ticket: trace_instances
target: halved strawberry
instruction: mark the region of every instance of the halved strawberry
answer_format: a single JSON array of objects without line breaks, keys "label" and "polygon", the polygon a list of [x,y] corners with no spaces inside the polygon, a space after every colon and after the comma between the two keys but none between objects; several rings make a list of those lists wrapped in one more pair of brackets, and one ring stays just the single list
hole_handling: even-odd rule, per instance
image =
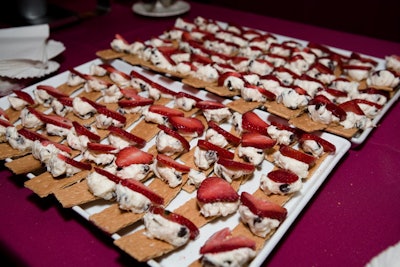
[{"label": "halved strawberry", "polygon": [[190,171],[190,167],[187,166],[176,161],[172,158],[163,154],[157,154],[156,158],[158,162],[162,164],[170,167],[182,172],[186,173]]},{"label": "halved strawberry", "polygon": [[195,132],[200,137],[203,133],[205,128],[202,122],[198,119],[193,117],[173,116],[168,118],[170,119],[168,120],[174,128],[178,130],[178,132],[186,133],[190,134]]},{"label": "halved strawberry", "polygon": [[234,157],[234,153],[224,148],[218,146],[208,141],[199,139],[197,145],[199,147],[204,150],[209,150],[216,151],[219,158],[220,157],[226,158],[230,159],[233,159]]},{"label": "halved strawberry", "polygon": [[56,88],[52,86],[48,85],[39,85],[38,84],[37,89],[41,90],[45,90],[48,94],[56,98],[63,97],[67,97],[69,96],[63,93],[63,92]]},{"label": "halved strawberry", "polygon": [[117,69],[111,65],[109,64],[103,63],[105,64],[100,64],[99,66],[107,70],[107,72],[111,73],[115,73],[120,75],[127,80],[130,80],[130,75],[127,74]]},{"label": "halved strawberry", "polygon": [[94,167],[95,172],[97,172],[99,174],[104,176],[110,180],[117,184],[123,181],[124,179],[121,178],[116,175],[115,175],[104,169],[98,167]]},{"label": "halved strawberry", "polygon": [[68,119],[57,115],[53,115],[41,113],[40,118],[44,123],[50,124],[61,127],[67,129],[69,129],[73,127],[72,121]]},{"label": "halved strawberry", "polygon": [[121,34],[115,34],[115,39],[121,40],[122,42],[128,45],[129,45],[129,43],[124,37],[123,38]]},{"label": "halved strawberry", "polygon": [[142,150],[134,146],[129,146],[124,148],[117,153],[115,162],[117,166],[121,168],[134,164],[150,164],[153,160],[153,155]]},{"label": "halved strawberry", "polygon": [[208,177],[202,181],[197,191],[197,200],[202,203],[225,202],[235,202],[239,200],[239,195],[236,191],[231,185],[231,184],[224,179],[216,176],[211,176],[213,177]]},{"label": "halved strawberry", "polygon": [[18,130],[18,133],[25,137],[26,138],[33,141],[39,140],[40,142],[48,140],[46,137],[36,132],[31,131],[25,128],[22,128]]},{"label": "halved strawberry", "polygon": [[299,140],[300,144],[304,143],[304,141],[308,140],[312,140],[317,142],[318,144],[322,146],[325,152],[334,153],[335,153],[336,149],[336,146],[330,142],[326,140],[315,134],[307,133],[303,133]]},{"label": "halved strawberry", "polygon": [[289,125],[282,123],[278,122],[274,120],[275,121],[271,121],[270,124],[274,126],[279,130],[284,130],[294,133],[296,136],[300,134],[300,130],[298,128],[290,127]]},{"label": "halved strawberry", "polygon": [[367,88],[361,91],[362,93],[375,94],[381,95],[387,98],[388,100],[390,97],[389,92],[387,91],[382,90],[370,87],[368,88]]},{"label": "halved strawberry", "polygon": [[255,170],[255,166],[253,164],[245,162],[241,162],[230,159],[224,158],[219,158],[217,162],[218,164],[222,165],[227,168],[233,170],[239,170],[248,172],[252,172]]},{"label": "halved strawberry", "polygon": [[123,108],[131,108],[140,106],[144,106],[151,105],[154,103],[154,99],[142,97],[140,95],[136,95],[138,96],[132,97],[129,99],[123,99],[118,101],[118,105]]},{"label": "halved strawberry", "polygon": [[175,95],[175,98],[181,98],[183,97],[190,98],[196,101],[197,102],[201,101],[203,100],[191,94],[184,92],[181,91],[179,92]]},{"label": "halved strawberry", "polygon": [[174,96],[178,93],[174,91],[169,89],[162,85],[152,81],[150,84],[150,86],[165,94],[172,95],[170,96]]},{"label": "halved strawberry", "polygon": [[185,226],[189,229],[190,233],[190,239],[193,240],[199,235],[199,230],[195,224],[187,218],[179,214],[169,211],[165,209],[160,206],[154,206],[154,205],[150,207],[149,212],[160,215],[166,219],[179,224]]},{"label": "halved strawberry", "polygon": [[335,97],[347,97],[347,92],[336,89],[330,88],[325,88],[324,91],[325,91],[331,95]]},{"label": "halved strawberry", "polygon": [[110,132],[111,133],[119,136],[129,141],[130,142],[135,144],[136,146],[141,148],[145,146],[146,144],[146,140],[129,132],[121,128],[112,125],[108,127],[108,129]]},{"label": "halved strawberry", "polygon": [[226,106],[220,102],[211,100],[203,100],[196,103],[196,107],[203,110],[204,109],[216,109],[225,108]]},{"label": "halved strawberry", "polygon": [[265,217],[282,221],[286,218],[287,214],[287,209],[275,203],[259,198],[256,197],[251,194],[246,192],[242,192],[241,195],[240,199],[242,204],[250,209],[251,212],[256,215],[261,217]]},{"label": "halved strawberry", "polygon": [[339,105],[340,108],[347,112],[352,112],[358,115],[364,116],[365,115],[362,109],[358,106],[357,102],[353,101],[354,100],[350,100],[345,102],[344,102],[340,104]]},{"label": "halved strawberry", "polygon": [[333,74],[333,70],[330,69],[330,68],[319,62],[314,63],[311,67],[310,65],[310,69],[314,69],[313,68],[317,69],[320,73],[327,74]]},{"label": "halved strawberry", "polygon": [[191,53],[191,56],[190,61],[193,62],[197,62],[205,65],[209,64],[213,64],[214,63],[210,57],[203,56],[199,54],[193,53]]},{"label": "halved strawberry", "polygon": [[257,132],[247,132],[242,134],[241,146],[246,147],[252,147],[260,149],[267,149],[272,147],[276,144],[276,140],[274,140],[268,136],[261,134]]},{"label": "halved strawberry", "polygon": [[122,123],[123,124],[125,124],[126,120],[126,117],[120,113],[116,111],[111,110],[105,107],[101,107],[96,109],[98,113],[102,114],[106,116],[116,120]]},{"label": "halved strawberry", "polygon": [[174,65],[175,67],[176,63],[172,58],[171,56],[178,53],[181,53],[181,51],[177,48],[174,46],[166,45],[162,45],[164,46],[158,46],[157,49],[173,67]]},{"label": "halved strawberry", "polygon": [[352,100],[358,104],[363,104],[373,106],[378,109],[381,109],[383,106],[379,104],[368,100],[362,99],[354,99]]},{"label": "halved strawberry", "polygon": [[309,166],[313,166],[315,164],[316,158],[310,155],[305,153],[286,145],[281,145],[279,150],[282,155],[292,158],[305,163],[309,165]]},{"label": "halved strawberry", "polygon": [[164,125],[159,124],[158,127],[160,129],[163,131],[167,134],[179,140],[184,148],[185,151],[189,151],[190,149],[190,145],[188,141],[181,135],[177,132],[170,128]]},{"label": "halved strawberry", "polygon": [[277,169],[271,171],[267,174],[268,178],[277,183],[290,184],[291,184],[299,180],[299,177],[294,173],[288,170],[284,169]]},{"label": "halved strawberry", "polygon": [[130,76],[133,78],[137,78],[141,80],[150,85],[152,82],[152,80],[143,75],[138,72],[134,70],[133,69],[130,73]]},{"label": "halved strawberry", "polygon": [[30,105],[36,104],[35,103],[35,102],[31,95],[26,92],[22,90],[13,90],[13,91],[16,95],[19,98],[25,101]]},{"label": "halved strawberry", "polygon": [[97,142],[99,142],[101,138],[100,136],[95,133],[91,131],[87,128],[79,123],[80,122],[74,121],[72,123],[75,130],[78,136],[79,135],[83,135],[87,136],[90,140]]},{"label": "halved strawberry", "polygon": [[145,196],[153,203],[157,205],[164,205],[164,198],[153,191],[145,185],[141,183],[141,182],[134,179],[122,179],[120,183],[124,186],[128,187],[128,188]]},{"label": "halved strawberry", "polygon": [[82,170],[91,170],[92,166],[91,164],[84,162],[78,161],[72,158],[66,156],[60,153],[57,154],[58,158],[62,160],[68,164],[74,167],[78,168]]},{"label": "halved strawberry", "polygon": [[241,140],[240,138],[234,135],[220,127],[217,123],[211,120],[209,121],[208,122],[208,126],[220,134],[224,136],[229,143],[235,146],[237,146],[240,144]]},{"label": "halved strawberry", "polygon": [[162,105],[154,104],[149,107],[149,111],[152,112],[168,117],[177,116],[184,116],[184,113],[180,110],[168,107]]},{"label": "halved strawberry", "polygon": [[256,248],[256,243],[254,240],[242,235],[233,236],[231,230],[227,227],[226,227],[213,234],[205,243],[200,249],[200,253],[203,254],[214,253],[225,252],[241,248],[249,248],[255,250]]},{"label": "halved strawberry", "polygon": [[340,121],[342,121],[346,119],[346,112],[341,108],[330,101],[326,96],[322,95],[317,95],[312,99],[310,100],[309,105],[325,105],[328,110],[331,111],[334,116],[338,117]]},{"label": "halved strawberry", "polygon": [[254,89],[256,90],[263,95],[269,100],[271,100],[271,101],[276,99],[276,95],[272,92],[267,89],[260,86],[255,85],[251,84],[246,84],[245,87],[248,88]]},{"label": "halved strawberry", "polygon": [[117,150],[114,146],[107,144],[98,143],[94,142],[89,142],[87,145],[87,149],[95,152],[106,153],[115,153]]},{"label": "halved strawberry", "polygon": [[56,148],[69,154],[71,154],[72,150],[69,146],[56,142],[49,140],[45,140],[41,141],[41,143],[43,146],[46,146],[50,144],[54,145]]},{"label": "halved strawberry", "polygon": [[269,125],[266,121],[262,120],[256,113],[252,111],[248,111],[242,115],[242,128],[245,130],[252,132],[257,132],[266,135],[268,135],[267,129]]}]

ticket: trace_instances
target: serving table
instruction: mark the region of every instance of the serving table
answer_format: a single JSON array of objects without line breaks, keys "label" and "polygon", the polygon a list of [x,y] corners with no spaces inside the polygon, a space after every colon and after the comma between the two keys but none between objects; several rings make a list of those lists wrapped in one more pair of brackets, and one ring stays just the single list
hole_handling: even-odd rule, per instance
[{"label": "serving table", "polygon": [[[270,267],[279,266],[364,266],[370,259],[389,246],[400,241],[400,186],[399,182],[400,164],[400,105],[395,104],[382,119],[363,144],[350,150],[332,172],[263,264]],[[20,266],[109,266],[140,266],[137,262],[113,245],[112,239],[70,209],[65,209],[52,197],[40,198],[24,186],[25,176],[15,176],[2,165],[0,173],[0,247],[2,254],[8,258],[12,264]],[[145,40],[161,34],[162,30],[172,26],[177,17],[146,17],[135,14],[132,10],[132,3],[113,1],[110,12],[65,27],[56,29],[51,32],[51,38],[64,43],[66,50],[56,59],[62,64],[58,72],[62,72],[96,58],[95,52],[107,48],[117,32],[130,41]],[[393,54],[400,54],[400,43],[396,43],[317,27],[190,1],[191,10],[182,16],[192,19],[198,16],[233,23],[269,32],[327,45],[380,58]]]}]

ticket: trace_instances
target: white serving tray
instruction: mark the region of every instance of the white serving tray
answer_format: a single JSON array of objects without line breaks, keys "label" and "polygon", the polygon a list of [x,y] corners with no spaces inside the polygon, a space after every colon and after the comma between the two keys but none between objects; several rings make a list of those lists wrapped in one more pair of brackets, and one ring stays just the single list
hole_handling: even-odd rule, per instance
[{"label": "white serving tray", "polygon": [[[341,137],[327,133],[322,133],[322,137],[334,144],[336,147],[336,153],[327,157],[313,174],[304,184],[303,188],[284,205],[288,211],[288,215],[286,219],[280,226],[259,252],[255,259],[251,262],[250,266],[260,266],[265,260],[290,227],[305,206],[312,198],[315,193],[324,181],[329,177],[332,170],[337,167],[340,160],[351,147],[350,141]],[[210,236],[217,231],[225,227],[230,227],[232,230],[239,222],[239,216],[237,213],[223,219],[218,219],[200,228],[200,233],[199,238],[194,241],[190,241],[187,245],[167,255],[155,260],[151,260],[147,262],[150,266],[158,267],[163,266],[187,266],[200,257],[199,249]],[[115,60],[111,64],[119,70],[129,74],[131,70],[136,70],[156,82],[167,85],[169,89],[176,91],[186,91],[203,99],[214,99],[223,101],[222,97],[214,96],[206,91],[190,88],[177,81],[172,81],[161,75],[152,73],[141,68],[132,66],[120,60]],[[91,215],[99,212],[111,205],[111,202],[101,201],[96,201],[91,203],[73,207],[72,209],[83,217],[88,220]],[[273,164],[265,160],[260,169],[255,172],[253,178],[241,186],[239,193],[245,191],[251,193],[258,189],[261,174],[266,173],[273,169]],[[178,195],[166,208],[172,211],[190,199],[196,196],[194,192],[190,194],[182,190]],[[69,74],[67,71],[39,83],[41,84],[58,86],[66,82]],[[90,65],[102,63],[98,58],[75,68],[82,73],[88,73]],[[116,234],[111,237],[115,240],[143,228],[142,225],[128,231],[121,231]],[[254,111],[262,118],[268,121],[272,118],[276,120],[280,118],[260,110]],[[9,106],[7,97],[0,98],[0,107],[6,110]],[[33,85],[23,89],[27,92],[32,94],[37,85]],[[144,148],[145,149],[154,145],[154,137]],[[36,176],[30,172],[27,176],[30,179]],[[198,141],[195,139],[190,142],[192,146]],[[7,159],[8,162],[13,159]]]}]

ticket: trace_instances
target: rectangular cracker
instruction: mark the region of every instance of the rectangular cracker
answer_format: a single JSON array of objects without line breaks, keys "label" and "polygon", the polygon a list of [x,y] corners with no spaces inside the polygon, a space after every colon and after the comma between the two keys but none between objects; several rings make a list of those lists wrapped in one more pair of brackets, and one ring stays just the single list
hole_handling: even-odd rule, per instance
[{"label": "rectangular cracker", "polygon": [[238,98],[233,101],[226,104],[226,106],[233,110],[242,114],[247,113],[245,112],[251,111],[262,106],[263,104],[260,102],[245,101],[243,98]]},{"label": "rectangular cracker", "polygon": [[10,158],[15,158],[20,157],[26,155],[30,153],[30,151],[26,150],[20,150],[12,148],[8,143],[0,143],[0,160],[4,160]]},{"label": "rectangular cracker", "polygon": [[289,119],[289,123],[298,128],[302,130],[307,132],[311,132],[323,130],[328,126],[322,123],[313,121],[307,113],[303,113],[303,114],[297,117]]},{"label": "rectangular cracker", "polygon": [[343,137],[349,139],[356,135],[359,131],[359,129],[355,128],[345,129],[343,126],[339,125],[330,125],[324,130],[327,132],[329,132]]},{"label": "rectangular cracker", "polygon": [[116,50],[110,49],[104,49],[106,50],[101,50],[96,52],[96,56],[102,59],[107,60],[111,60],[121,58],[126,55],[125,53],[114,51]]},{"label": "rectangular cracker", "polygon": [[146,230],[142,229],[132,234],[124,236],[114,241],[114,244],[129,255],[134,258],[140,262],[143,262],[159,257],[172,251],[176,248],[172,245],[166,242],[155,239],[149,238],[144,234]]},{"label": "rectangular cracker", "polygon": [[239,96],[240,95],[240,91],[238,90],[231,90],[227,87],[223,86],[206,86],[205,88],[206,90],[219,96],[231,98],[235,96]]},{"label": "rectangular cracker", "polygon": [[5,163],[5,166],[15,174],[18,175],[22,174],[26,174],[42,168],[42,164],[38,159],[34,158],[32,154],[30,154],[23,157],[15,159],[12,161]]},{"label": "rectangular cracker", "polygon": [[136,213],[120,209],[118,203],[115,203],[98,213],[93,214],[89,217],[89,221],[90,221],[106,233],[111,234],[115,233],[129,226],[142,219],[144,213]]},{"label": "rectangular cracker", "polygon": [[158,124],[149,122],[146,122],[144,119],[140,121],[135,126],[130,132],[133,134],[138,136],[142,138],[148,142],[159,132]]},{"label": "rectangular cracker", "polygon": [[304,109],[295,109],[295,110],[287,108],[287,107],[280,103],[276,102],[268,102],[268,105],[266,106],[268,111],[269,112],[273,114],[286,119],[287,120],[300,116],[304,111]]},{"label": "rectangular cracker", "polygon": [[63,188],[59,188],[53,191],[54,195],[64,208],[70,208],[74,206],[79,205],[85,204],[99,199],[99,197],[94,196],[90,191],[85,178],[85,181],[78,182],[70,186]]},{"label": "rectangular cracker", "polygon": [[82,171],[70,177],[60,178],[54,178],[49,172],[45,172],[25,182],[24,185],[27,188],[31,190],[39,196],[43,198],[51,194],[58,189],[75,183],[80,180],[84,179],[88,175],[88,171]]}]

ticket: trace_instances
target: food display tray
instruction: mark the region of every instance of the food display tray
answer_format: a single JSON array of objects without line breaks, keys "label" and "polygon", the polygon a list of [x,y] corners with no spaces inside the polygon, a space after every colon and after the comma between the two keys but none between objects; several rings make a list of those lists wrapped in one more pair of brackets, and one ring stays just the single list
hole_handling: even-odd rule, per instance
[{"label": "food display tray", "polygon": [[[288,215],[275,232],[266,242],[255,258],[251,261],[250,266],[260,266],[285,234],[318,189],[330,175],[335,168],[340,168],[339,163],[341,159],[351,147],[351,142],[344,138],[328,133],[322,132],[321,136],[336,146],[336,153],[328,155],[316,168],[308,179],[304,183],[302,189],[287,201],[284,206],[288,210]],[[236,213],[225,218],[216,219],[200,228],[200,235],[196,240],[190,241],[187,245],[159,258],[149,260],[147,263],[151,266],[188,266],[193,262],[200,258],[199,249],[210,236],[217,231],[225,227],[233,228],[240,223],[239,215]],[[135,70],[153,81],[163,85],[176,92],[183,91],[191,94],[203,99],[210,99],[227,103],[232,100],[221,98],[203,90],[195,89],[183,84],[179,81],[173,80],[163,75],[152,72],[137,66],[133,66],[121,60],[114,60],[110,64],[119,70],[129,74],[133,70]],[[116,202],[100,200],[96,200],[86,204],[73,206],[72,209],[84,218],[89,220],[90,216],[100,212]],[[246,191],[251,193],[259,188],[260,180],[261,175],[270,172],[274,167],[273,163],[265,160],[250,179],[240,187],[239,192]],[[182,190],[168,205],[165,209],[174,210],[196,196],[195,192],[191,193]],[[60,74],[40,82],[39,84],[57,87],[63,84],[67,81],[69,74],[68,70]],[[143,224],[139,223],[111,235],[114,240],[116,240],[144,228]],[[100,64],[104,62],[99,59],[95,59],[86,63],[76,67],[75,69],[83,73],[89,73],[89,69],[92,64]],[[268,121],[280,119],[273,115],[261,110],[254,110],[262,119]],[[0,98],[0,107],[4,109],[10,108],[7,97]],[[155,137],[142,148],[145,150],[154,145]],[[22,89],[31,94],[38,84]],[[31,179],[35,178],[38,174],[28,173],[27,177]],[[191,147],[195,146],[197,140],[196,138],[191,141]],[[5,160],[10,163],[13,159],[9,158]],[[222,127],[228,126],[222,124]]]}]

